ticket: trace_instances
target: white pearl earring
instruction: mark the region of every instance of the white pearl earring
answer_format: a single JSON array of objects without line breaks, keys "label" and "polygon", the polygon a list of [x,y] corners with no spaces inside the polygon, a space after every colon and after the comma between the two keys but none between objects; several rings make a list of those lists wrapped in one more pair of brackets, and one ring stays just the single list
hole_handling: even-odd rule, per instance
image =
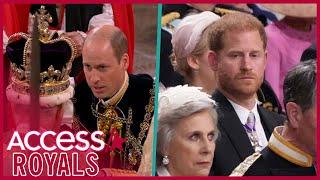
[{"label": "white pearl earring", "polygon": [[168,165],[169,163],[169,159],[167,155],[165,155],[162,160],[162,162],[164,165]]}]

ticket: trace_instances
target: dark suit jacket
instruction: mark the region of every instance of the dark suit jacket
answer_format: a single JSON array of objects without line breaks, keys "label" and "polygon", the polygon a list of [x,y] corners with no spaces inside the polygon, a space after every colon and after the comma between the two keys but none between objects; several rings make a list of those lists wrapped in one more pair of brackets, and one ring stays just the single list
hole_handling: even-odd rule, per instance
[{"label": "dark suit jacket", "polygon": [[314,167],[302,167],[294,164],[281,157],[275,153],[270,149],[267,147],[260,153],[262,154],[254,163],[248,170],[245,174],[245,176],[315,176],[316,172]]},{"label": "dark suit jacket", "polygon": [[[213,164],[209,175],[223,175],[228,176],[233,170],[238,165],[247,157],[254,153],[254,150],[240,120],[237,115],[232,105],[221,92],[217,91],[213,94],[213,98],[217,103],[218,107],[217,111],[218,115],[218,127],[220,131],[220,135],[216,142],[216,146]],[[279,115],[275,113],[270,112],[259,106],[258,105],[258,110],[263,127],[268,140],[272,133],[274,128],[279,125],[283,124],[283,118]]]}]

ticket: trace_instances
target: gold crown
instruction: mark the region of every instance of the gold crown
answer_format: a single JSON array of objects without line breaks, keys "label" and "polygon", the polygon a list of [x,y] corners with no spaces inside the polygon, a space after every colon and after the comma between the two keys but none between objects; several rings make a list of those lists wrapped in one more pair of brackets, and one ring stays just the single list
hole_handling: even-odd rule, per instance
[{"label": "gold crown", "polygon": [[[48,29],[49,23],[52,19],[49,13],[48,14],[42,5],[33,18],[37,18],[39,23],[38,25],[40,46],[40,66],[41,70],[40,77],[40,95],[42,96],[56,94],[65,90],[70,86],[69,78],[69,74],[71,70],[73,60],[75,59],[77,52],[76,46],[70,38],[63,36],[59,38],[57,33]],[[12,86],[15,91],[25,94],[29,93],[30,89],[31,69],[31,47],[32,37],[26,33],[18,32],[9,37],[8,44],[6,50],[6,56],[11,62],[12,82]]]}]

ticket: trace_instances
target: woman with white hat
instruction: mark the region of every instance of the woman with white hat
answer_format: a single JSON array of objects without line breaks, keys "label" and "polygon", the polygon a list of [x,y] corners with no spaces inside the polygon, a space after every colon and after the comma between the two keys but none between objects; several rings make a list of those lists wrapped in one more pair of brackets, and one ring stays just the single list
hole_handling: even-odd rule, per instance
[{"label": "woman with white hat", "polygon": [[159,94],[158,134],[157,143],[157,175],[162,176],[208,176],[213,160],[215,148],[215,142],[218,136],[217,117],[215,101],[211,99],[209,95],[201,91],[200,92],[201,87],[193,87],[186,85],[182,86],[178,86],[169,88]]},{"label": "woman with white hat", "polygon": [[208,45],[208,34],[206,30],[209,25],[210,25],[219,19],[221,17],[209,11],[205,11],[198,14],[188,16],[184,18],[174,30],[172,36],[172,40],[173,52],[172,57],[173,65],[177,72],[181,74],[184,78],[185,82],[191,85],[196,86],[202,87],[204,92],[206,92],[211,95],[216,86],[216,77],[213,70],[210,67],[208,59],[209,50]]}]

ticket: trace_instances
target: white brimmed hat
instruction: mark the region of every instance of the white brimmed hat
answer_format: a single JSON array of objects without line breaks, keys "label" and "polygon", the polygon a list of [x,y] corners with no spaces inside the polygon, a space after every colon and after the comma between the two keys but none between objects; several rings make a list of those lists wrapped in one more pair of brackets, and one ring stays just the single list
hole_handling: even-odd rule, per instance
[{"label": "white brimmed hat", "polygon": [[298,17],[303,18],[312,18],[317,16],[317,9],[316,11],[317,5],[314,3],[300,3],[292,4],[294,3],[287,4],[259,4],[262,6],[274,12],[282,14],[286,16]]}]

